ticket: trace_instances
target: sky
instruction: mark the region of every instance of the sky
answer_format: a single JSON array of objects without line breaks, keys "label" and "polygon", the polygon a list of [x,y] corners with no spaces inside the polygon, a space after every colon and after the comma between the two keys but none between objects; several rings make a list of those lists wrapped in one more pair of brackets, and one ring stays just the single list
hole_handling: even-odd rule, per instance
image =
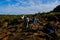
[{"label": "sky", "polygon": [[0,0],[0,14],[32,14],[40,12],[48,12],[52,10],[57,6],[60,5],[60,0]]}]

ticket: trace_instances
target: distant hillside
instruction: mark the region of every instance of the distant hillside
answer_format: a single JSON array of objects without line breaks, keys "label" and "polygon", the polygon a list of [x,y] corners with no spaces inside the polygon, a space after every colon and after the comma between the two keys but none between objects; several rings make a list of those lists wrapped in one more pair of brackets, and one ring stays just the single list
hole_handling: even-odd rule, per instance
[{"label": "distant hillside", "polygon": [[53,9],[53,12],[60,12],[60,5],[57,6],[57,7]]}]

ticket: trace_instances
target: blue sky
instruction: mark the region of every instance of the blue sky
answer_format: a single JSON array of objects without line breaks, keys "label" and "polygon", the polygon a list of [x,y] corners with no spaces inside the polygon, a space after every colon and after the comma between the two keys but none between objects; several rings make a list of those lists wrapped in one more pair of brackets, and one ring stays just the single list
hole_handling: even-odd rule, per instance
[{"label": "blue sky", "polygon": [[60,5],[60,0],[0,0],[0,14],[31,14],[39,12],[48,12],[52,10],[58,5]]}]

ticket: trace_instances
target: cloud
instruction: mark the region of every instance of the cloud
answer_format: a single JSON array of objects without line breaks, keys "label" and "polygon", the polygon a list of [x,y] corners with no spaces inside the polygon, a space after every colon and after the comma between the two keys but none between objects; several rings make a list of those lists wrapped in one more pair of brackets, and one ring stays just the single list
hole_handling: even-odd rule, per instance
[{"label": "cloud", "polygon": [[[51,1],[53,0],[48,1],[48,0],[47,1],[47,3],[43,3],[43,1],[41,0],[36,1],[38,0],[31,0],[27,1],[27,0],[26,1],[22,0],[14,0],[17,2],[14,4],[10,4],[10,3],[5,7],[0,7],[0,13],[1,13],[5,14],[3,13],[8,14],[30,14],[40,12],[48,12],[52,10],[58,5],[60,5],[60,1],[56,0]],[[13,0],[5,0],[9,2]]]}]

